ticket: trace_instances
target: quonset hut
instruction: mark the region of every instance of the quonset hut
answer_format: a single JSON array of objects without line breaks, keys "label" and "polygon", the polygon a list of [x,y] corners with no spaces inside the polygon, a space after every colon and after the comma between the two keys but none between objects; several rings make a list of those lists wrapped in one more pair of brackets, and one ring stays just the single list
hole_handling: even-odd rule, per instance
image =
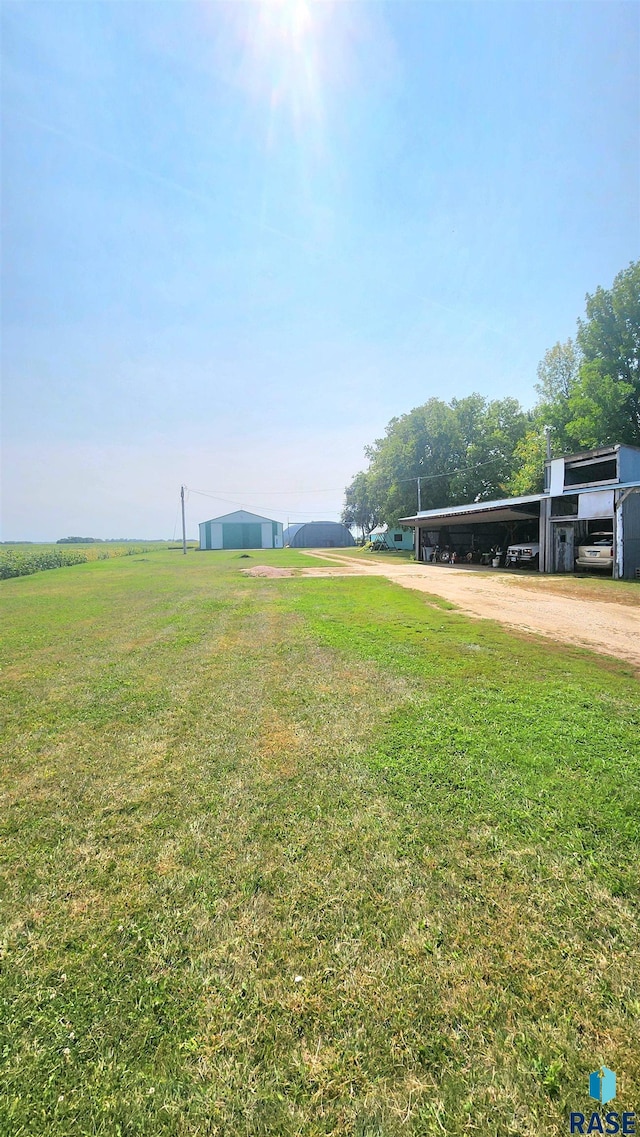
[{"label": "quonset hut", "polygon": [[284,544],[296,548],[321,548],[354,546],[355,542],[350,530],[343,524],[331,521],[314,521],[312,522],[289,525],[284,531]]}]

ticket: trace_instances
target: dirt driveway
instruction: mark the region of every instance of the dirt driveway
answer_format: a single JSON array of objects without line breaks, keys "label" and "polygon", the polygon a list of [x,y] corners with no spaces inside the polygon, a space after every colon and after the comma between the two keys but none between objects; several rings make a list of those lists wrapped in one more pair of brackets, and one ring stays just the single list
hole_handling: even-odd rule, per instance
[{"label": "dirt driveway", "polygon": [[[402,586],[442,597],[452,602],[463,612],[474,617],[489,618],[525,631],[543,635],[558,641],[581,646],[629,662],[640,670],[640,606],[562,595],[543,587],[547,582],[538,576],[529,583],[523,575],[455,566],[402,563],[388,564],[349,556],[342,557],[332,552],[329,557],[337,564],[335,568],[304,569],[301,574],[317,576],[368,575],[383,576]],[[328,560],[327,552],[316,554]]]}]

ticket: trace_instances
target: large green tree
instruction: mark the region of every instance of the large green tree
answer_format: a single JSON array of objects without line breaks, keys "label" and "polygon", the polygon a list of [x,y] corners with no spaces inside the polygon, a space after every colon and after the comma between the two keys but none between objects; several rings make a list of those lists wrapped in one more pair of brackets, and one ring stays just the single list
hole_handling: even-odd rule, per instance
[{"label": "large green tree", "polygon": [[382,522],[382,516],[376,505],[376,496],[374,484],[367,473],[361,471],[353,480],[345,492],[345,504],[342,514],[342,520],[344,524],[362,531],[363,536],[367,536]]},{"label": "large green tree", "polygon": [[420,479],[422,509],[505,496],[507,483],[513,472],[513,456],[516,443],[524,436],[527,420],[517,400],[509,399],[490,402],[475,394],[449,403],[435,398],[390,422],[384,436],[367,449],[368,470],[357,475],[347,490],[343,520],[348,524],[361,524],[356,515],[358,508],[366,519],[393,524],[401,517],[415,513],[418,502],[418,479]]},{"label": "large green tree", "polygon": [[582,357],[578,378],[569,395],[571,416],[567,426],[570,437],[582,445],[595,446],[616,443],[640,444],[640,260],[616,275],[611,290],[600,288],[586,298],[586,319],[578,321],[577,343]]},{"label": "large green tree", "polygon": [[627,405],[636,438],[640,438],[640,261],[636,261],[616,275],[611,290],[599,288],[586,298],[586,320],[578,320],[578,345],[586,362],[599,362],[602,366],[602,373],[631,387],[634,392]]},{"label": "large green tree", "polygon": [[554,456],[615,443],[640,444],[640,262],[632,263],[615,277],[612,287],[587,295],[585,319],[579,320],[576,339],[557,344],[546,353],[538,368],[537,403],[527,415],[513,398],[489,402],[478,394],[447,403],[435,398],[390,422],[384,436],[365,451],[370,464],[347,488],[343,520],[368,532],[381,521],[392,522],[416,512],[418,479],[420,477],[422,509],[542,490],[547,431]]},{"label": "large green tree", "polygon": [[571,449],[572,445],[567,432],[567,425],[571,416],[569,398],[578,378],[580,359],[579,349],[574,341],[570,339],[563,343],[557,343],[547,351],[537,370],[538,382],[534,385],[539,397],[531,416],[530,426],[516,445],[514,456],[514,471],[509,484],[510,493],[519,494],[540,492],[543,487],[546,450],[546,431],[549,431],[553,452],[559,454]]},{"label": "large green tree", "polygon": [[586,296],[586,318],[578,321],[577,340],[557,345],[547,352],[538,370],[538,401],[533,409],[531,428],[516,448],[519,467],[511,481],[511,490],[516,493],[541,489],[545,447],[545,426],[550,428],[551,448],[554,455],[618,443],[640,445],[640,262],[634,262],[616,276],[611,289],[598,288],[594,294]]}]

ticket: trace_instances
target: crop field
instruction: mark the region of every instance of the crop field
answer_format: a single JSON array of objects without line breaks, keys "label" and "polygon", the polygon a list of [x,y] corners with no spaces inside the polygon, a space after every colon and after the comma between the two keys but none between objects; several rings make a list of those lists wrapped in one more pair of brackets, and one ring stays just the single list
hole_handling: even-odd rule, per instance
[{"label": "crop field", "polygon": [[49,544],[25,543],[7,543],[0,546],[0,580],[29,575],[50,569],[73,566],[98,560],[106,560],[117,557],[136,555],[146,552],[172,548],[180,551],[179,547],[167,542],[124,542],[61,543]]},{"label": "crop field", "polygon": [[157,549],[3,581],[3,734],[0,824],[0,1052],[3,1064],[0,1135],[51,1137],[397,1137],[565,1135],[571,1110],[591,1114],[587,1076],[603,1062],[618,1074],[617,1111],[640,1109],[640,957],[638,887],[640,872],[640,683],[624,664],[464,618],[447,604],[375,578],[248,578],[239,569],[254,564],[319,565],[301,552],[180,554]]}]

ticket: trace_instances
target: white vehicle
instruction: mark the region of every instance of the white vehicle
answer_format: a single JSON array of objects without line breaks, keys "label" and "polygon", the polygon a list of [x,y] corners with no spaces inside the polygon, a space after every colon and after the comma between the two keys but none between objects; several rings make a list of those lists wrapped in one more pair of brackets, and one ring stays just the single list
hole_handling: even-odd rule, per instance
[{"label": "white vehicle", "polygon": [[505,559],[505,567],[512,567],[518,565],[535,568],[539,568],[539,555],[540,547],[539,543],[527,542],[508,546]]},{"label": "white vehicle", "polygon": [[593,533],[589,538],[589,544],[579,545],[575,563],[577,568],[592,568],[601,571],[612,571],[613,561],[613,533]]}]

